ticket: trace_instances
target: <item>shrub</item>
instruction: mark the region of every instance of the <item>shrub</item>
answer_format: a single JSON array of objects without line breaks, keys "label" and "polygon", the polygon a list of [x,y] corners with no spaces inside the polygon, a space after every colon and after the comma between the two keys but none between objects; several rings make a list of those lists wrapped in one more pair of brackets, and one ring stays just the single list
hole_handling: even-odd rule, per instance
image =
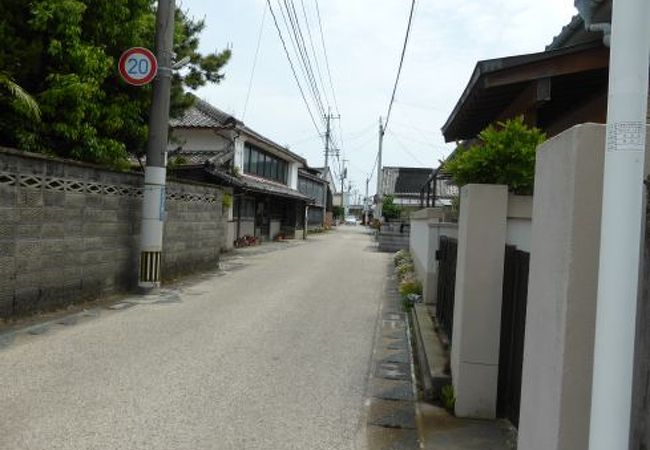
[{"label": "shrub", "polygon": [[393,257],[395,266],[400,266],[403,262],[407,262],[412,261],[412,257],[408,251],[406,250],[399,250],[399,251],[395,253],[394,258]]},{"label": "shrub", "polygon": [[411,276],[412,277],[405,277],[401,282],[399,286],[399,292],[402,297],[406,297],[410,294],[414,294],[421,295],[422,293],[422,285],[418,280]]},{"label": "shrub", "polygon": [[455,395],[454,390],[452,385],[445,385],[441,391],[441,399],[443,407],[451,413],[453,414],[455,407]]},{"label": "shrub", "polygon": [[402,211],[400,206],[394,204],[394,197],[390,195],[386,195],[383,199],[382,208],[382,212],[383,216],[387,219],[396,219],[401,217],[401,211]]},{"label": "shrub", "polygon": [[233,200],[232,194],[228,193],[224,193],[222,200],[222,205],[223,209],[228,209],[232,206]]},{"label": "shrub", "polygon": [[412,262],[408,261],[404,261],[396,268],[397,274],[399,279],[403,279],[407,277],[409,274],[413,274],[414,270],[414,266]]},{"label": "shrub", "polygon": [[518,194],[532,194],[534,182],[534,173],[536,148],[547,138],[540,129],[528,127],[523,121],[523,116],[503,122],[499,122],[497,126],[491,125],[485,129],[479,134],[480,144],[473,146],[466,150],[459,150],[456,156],[448,161],[445,165],[445,171],[451,175],[455,183],[460,186],[470,183],[501,184],[508,185],[510,190]]}]

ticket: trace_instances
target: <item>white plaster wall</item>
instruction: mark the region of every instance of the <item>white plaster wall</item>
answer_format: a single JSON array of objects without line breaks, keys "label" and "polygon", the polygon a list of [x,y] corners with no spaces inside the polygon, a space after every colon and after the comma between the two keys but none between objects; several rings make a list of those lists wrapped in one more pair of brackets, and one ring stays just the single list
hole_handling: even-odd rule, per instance
[{"label": "white plaster wall", "polygon": [[604,125],[587,124],[571,128],[540,146],[537,153],[531,251],[518,446],[519,450],[587,450],[588,442],[596,301],[605,132]]},{"label": "white plaster wall", "polygon": [[235,235],[236,233],[236,222],[228,222],[227,227],[227,234],[225,247],[229,250],[233,248],[236,237]]},{"label": "white plaster wall", "polygon": [[235,139],[234,152],[233,163],[234,167],[239,169],[240,173],[244,173],[244,147],[245,141],[240,138]]},{"label": "white plaster wall", "polygon": [[217,134],[213,130],[201,129],[174,129],[173,134],[174,140],[168,144],[168,150],[174,150],[180,146],[186,151],[194,151],[219,150],[228,148],[229,144],[229,140]]},{"label": "white plaster wall", "polygon": [[271,220],[269,229],[270,231],[270,239],[274,239],[279,232],[280,232],[281,226],[281,222],[278,220]]},{"label": "white plaster wall", "polygon": [[298,190],[298,169],[303,165],[297,162],[291,162],[289,166],[288,186],[292,189]]},{"label": "white plaster wall", "polygon": [[460,417],[491,419],[496,417],[497,388],[499,359],[502,291],[508,193],[506,186],[468,184],[461,189],[461,207],[458,228],[458,253],[457,260],[451,360],[452,379],[456,398],[455,413]]},{"label": "white plaster wall", "polygon": [[531,253],[531,247],[532,221],[531,219],[512,218],[508,218],[507,223],[506,242],[507,244],[516,246],[519,250]]},{"label": "white plaster wall", "polygon": [[413,258],[416,273],[419,279],[423,281],[426,276],[426,270],[429,265],[430,251],[429,245],[431,234],[429,228],[429,219],[421,219],[417,220],[411,219],[410,224],[409,249]]}]

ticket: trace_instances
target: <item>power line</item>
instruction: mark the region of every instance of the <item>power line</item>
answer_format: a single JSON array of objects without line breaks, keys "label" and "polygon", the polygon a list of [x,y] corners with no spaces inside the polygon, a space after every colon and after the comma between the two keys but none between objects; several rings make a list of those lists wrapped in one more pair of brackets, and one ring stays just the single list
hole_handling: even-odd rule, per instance
[{"label": "power line", "polygon": [[322,118],[324,111],[322,107],[318,102],[316,98],[314,89],[309,76],[300,44],[298,38],[290,11],[286,3],[286,0],[277,0],[279,10],[286,29],[287,34],[292,45],[296,59],[308,88],[306,93],[310,94],[316,106],[318,115]]},{"label": "power line", "polygon": [[326,47],[325,42],[323,29],[318,0],[314,0],[316,8],[317,15],[320,33],[323,51],[325,58],[326,66],[330,87],[332,93],[335,109],[338,115],[340,114],[334,89],[332,79],[328,56]]},{"label": "power line", "polygon": [[409,37],[415,8],[416,0],[412,0],[406,32],[397,74],[391,98],[389,105],[385,123],[384,130],[388,129],[388,125],[397,89],[402,69]]},{"label": "power line", "polygon": [[[322,119],[325,115],[325,109],[323,105],[313,71],[300,25],[294,5],[292,1],[283,0],[284,6],[284,10],[281,3],[280,8],[286,26],[291,38],[294,49],[299,58],[299,63],[310,89],[312,97]],[[286,8],[286,17],[284,12]]]},{"label": "power line", "polygon": [[267,11],[264,7],[263,12],[262,20],[260,26],[257,43],[253,64],[249,81],[247,93],[245,102],[241,118],[242,122],[245,117],[250,96],[252,88],[252,84],[257,62],[258,58],[265,21]]},{"label": "power line", "polygon": [[305,7],[304,0],[300,0],[303,13],[305,20],[306,27],[311,49],[314,56],[314,60],[318,77],[320,83],[323,88],[323,92],[328,108],[330,107],[330,103],[325,86],[320,68],[320,64],[318,63],[318,59],[316,50],[313,41],[309,19]]},{"label": "power line", "polygon": [[408,148],[399,138],[395,133],[391,132],[389,132],[395,139],[398,144],[412,157],[415,161],[424,166],[428,166],[428,165],[422,162],[415,154],[411,152]]},{"label": "power line", "polygon": [[298,86],[301,96],[306,107],[312,122],[318,133],[320,134],[320,130],[315,120],[312,112],[301,85],[296,72],[287,47],[285,41],[283,37],[275,14],[272,7],[270,0],[267,1],[268,6],[274,21],[275,26],[282,44],[289,63],[295,80]]}]

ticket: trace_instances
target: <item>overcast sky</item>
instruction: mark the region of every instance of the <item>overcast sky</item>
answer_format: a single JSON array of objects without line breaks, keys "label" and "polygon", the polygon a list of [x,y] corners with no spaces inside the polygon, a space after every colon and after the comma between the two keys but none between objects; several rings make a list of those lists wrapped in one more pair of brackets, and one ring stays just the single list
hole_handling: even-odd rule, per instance
[{"label": "overcast sky", "polygon": [[[418,0],[401,78],[384,144],[384,166],[436,167],[452,148],[444,143],[440,130],[460,96],[478,60],[541,51],[576,12],[571,0]],[[378,119],[386,114],[396,74],[411,2],[407,0],[320,0],[319,4],[335,94],[341,119],[334,122],[342,159],[347,159],[349,178],[355,190],[365,191],[365,180],[376,158]],[[267,9],[262,32],[262,39],[250,96],[244,120],[248,126],[305,157],[311,166],[322,166],[324,162],[323,143],[310,119],[294,80],[271,16]],[[197,95],[225,111],[241,119],[251,75],[259,31],[267,0],[216,1],[212,0],[182,0],[181,6],[196,18],[205,18],[206,28],[201,36],[201,50],[205,52],[232,46],[233,57],[225,69],[226,78],[222,83],[201,88]],[[306,9],[325,82],[328,86],[316,18],[315,0],[302,0]],[[302,18],[301,0],[293,1]],[[375,192],[376,176],[370,183],[370,194]],[[272,0],[275,12],[279,14],[278,0]],[[328,102],[334,107],[330,93]]]}]

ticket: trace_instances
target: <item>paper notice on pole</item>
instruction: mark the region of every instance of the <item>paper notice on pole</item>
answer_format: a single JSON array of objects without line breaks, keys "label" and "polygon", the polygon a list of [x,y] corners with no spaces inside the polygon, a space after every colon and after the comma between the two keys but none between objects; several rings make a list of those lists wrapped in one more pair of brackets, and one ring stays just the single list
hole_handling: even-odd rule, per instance
[{"label": "paper notice on pole", "polygon": [[607,151],[611,152],[626,151],[643,152],[645,145],[645,123],[641,122],[619,122],[608,125],[608,132]]}]

